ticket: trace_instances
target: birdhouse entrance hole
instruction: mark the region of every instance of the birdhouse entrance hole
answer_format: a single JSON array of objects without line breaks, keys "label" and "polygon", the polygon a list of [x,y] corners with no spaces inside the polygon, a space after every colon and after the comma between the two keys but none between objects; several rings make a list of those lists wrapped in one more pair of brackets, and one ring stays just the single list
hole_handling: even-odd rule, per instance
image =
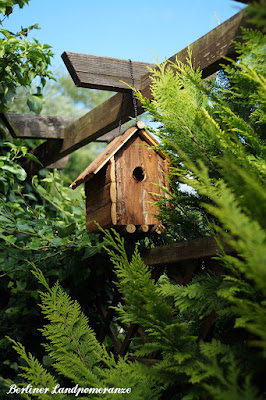
[{"label": "birdhouse entrance hole", "polygon": [[144,181],[144,180],[146,176],[145,172],[143,168],[139,166],[140,167],[136,167],[133,171],[133,177],[137,180],[135,181],[140,182]]}]

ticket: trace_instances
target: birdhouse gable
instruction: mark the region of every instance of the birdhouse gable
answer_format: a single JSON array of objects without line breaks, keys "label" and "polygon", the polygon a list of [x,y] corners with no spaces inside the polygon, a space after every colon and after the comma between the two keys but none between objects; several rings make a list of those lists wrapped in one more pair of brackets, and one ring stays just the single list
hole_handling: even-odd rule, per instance
[{"label": "birdhouse gable", "polygon": [[97,230],[96,222],[103,227],[114,227],[127,230],[126,232],[134,233],[137,229],[146,233],[159,226],[160,222],[157,217],[158,211],[155,203],[164,193],[161,187],[168,187],[168,182],[166,176],[168,169],[168,163],[164,154],[155,150],[150,146],[155,146],[159,143],[144,129],[144,123],[140,123],[126,130],[124,134],[115,138],[72,184],[73,189],[85,182],[86,208],[86,225],[88,233]]},{"label": "birdhouse gable", "polygon": [[[138,121],[136,125],[128,129],[120,136],[115,137],[106,147],[96,158],[79,176],[70,186],[74,191],[79,185],[88,181],[100,171],[108,162],[128,141],[132,136],[138,134],[148,145],[153,146],[158,145],[158,142],[144,129],[143,129],[145,125],[142,121]],[[159,151],[158,153],[165,159],[165,155]]]}]

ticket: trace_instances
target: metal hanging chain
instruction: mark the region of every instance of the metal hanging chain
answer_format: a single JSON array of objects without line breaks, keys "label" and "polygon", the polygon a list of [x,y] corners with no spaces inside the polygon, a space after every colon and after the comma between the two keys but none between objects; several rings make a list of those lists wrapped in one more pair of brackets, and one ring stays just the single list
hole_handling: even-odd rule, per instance
[{"label": "metal hanging chain", "polygon": [[121,134],[122,118],[123,109],[124,101],[124,92],[122,95],[122,100],[120,109],[119,124],[119,128],[118,130],[120,136]]},{"label": "metal hanging chain", "polygon": [[[134,91],[132,89],[131,93],[132,91],[132,98],[134,109],[135,115],[135,119],[137,123],[137,115],[138,117],[137,110],[137,102]],[[134,88],[134,84],[133,69],[132,63],[131,59],[129,59],[130,67],[131,78],[131,82],[132,88]]]},{"label": "metal hanging chain", "polygon": [[[121,134],[122,118],[124,102],[124,94],[123,92],[122,99],[120,110],[119,125],[118,130],[120,136]],[[134,91],[132,89],[131,91],[132,95],[132,99],[134,108],[135,117],[136,123],[137,121],[137,115],[138,117],[137,110],[137,102]],[[130,66],[131,82],[132,87],[134,87],[134,83],[133,68],[131,59],[129,59]]]}]

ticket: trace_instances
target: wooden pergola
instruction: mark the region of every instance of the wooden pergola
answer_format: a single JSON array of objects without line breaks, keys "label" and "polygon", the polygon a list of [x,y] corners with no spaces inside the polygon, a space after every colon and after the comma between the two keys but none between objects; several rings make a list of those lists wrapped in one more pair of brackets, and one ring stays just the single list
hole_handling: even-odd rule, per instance
[{"label": "wooden pergola", "polygon": [[[113,96],[80,118],[10,114],[5,114],[1,116],[12,136],[20,138],[32,138],[47,139],[44,143],[31,151],[45,167],[57,162],[83,146],[95,140],[108,141],[118,133],[117,129],[121,118],[123,124],[134,116],[134,110],[131,91],[122,81],[131,84],[131,76],[128,60],[123,60],[64,52],[62,57],[75,84],[79,87],[117,91]],[[207,237],[146,250],[141,256],[146,264],[153,266],[152,276],[156,281],[164,269],[181,285],[188,284],[196,273],[202,271],[203,267],[214,272],[222,279],[223,271],[217,260],[211,258],[222,251],[213,237]],[[236,60],[236,54],[234,42],[241,35],[241,27],[247,25],[243,10],[190,45],[195,67],[201,69],[203,78],[207,78],[220,69],[221,63],[225,63],[224,56]],[[107,333],[111,339],[115,354],[124,356],[129,348],[133,336],[137,335],[145,342],[145,335],[141,327],[135,324],[129,325],[123,341],[119,340],[112,324],[115,312],[113,308],[118,305],[121,300],[121,296],[115,289],[111,307],[106,308],[106,304],[102,304],[102,298],[95,299],[95,305],[101,318],[101,325],[97,333],[98,340],[103,341]],[[150,73],[146,71],[148,65],[144,63],[133,62],[135,86],[147,99],[152,99],[150,87]],[[197,341],[204,340],[209,333],[215,317],[215,310],[204,319]],[[34,174],[43,167],[33,161],[27,159],[25,166],[29,174]],[[176,63],[176,59],[185,63],[188,55],[187,47],[168,60]],[[159,359],[136,358],[141,362],[151,365],[161,360]],[[230,254],[233,250],[223,242],[223,250]],[[139,115],[144,111],[139,101],[136,108]],[[133,355],[130,359],[136,359]],[[153,64],[148,66],[154,68]]]},{"label": "wooden pergola", "polygon": [[[64,52],[62,57],[71,76],[76,86],[88,88],[117,91],[112,97],[90,111],[80,118],[49,116],[24,115],[20,114],[1,114],[2,118],[11,135],[18,138],[30,138],[47,139],[44,143],[31,151],[38,158],[44,167],[50,166],[72,153],[72,152],[93,141],[108,141],[118,134],[117,128],[120,122],[124,123],[134,116],[134,110],[131,91],[127,84],[131,84],[129,61],[68,52]],[[241,33],[241,27],[246,25],[243,11],[241,11],[190,45],[195,67],[201,69],[203,78],[207,78],[220,69],[220,64],[225,62],[224,57],[236,58],[234,42]],[[147,64],[140,62],[131,62],[134,74],[134,85],[148,99],[152,98],[150,87],[150,74],[146,67],[155,68],[154,64]],[[42,167],[34,161],[27,159],[24,166],[30,176],[37,173]],[[181,51],[171,57],[169,61],[173,62],[180,61],[185,63],[188,55],[188,46]],[[137,113],[141,115],[144,111],[141,104],[137,101]]]}]

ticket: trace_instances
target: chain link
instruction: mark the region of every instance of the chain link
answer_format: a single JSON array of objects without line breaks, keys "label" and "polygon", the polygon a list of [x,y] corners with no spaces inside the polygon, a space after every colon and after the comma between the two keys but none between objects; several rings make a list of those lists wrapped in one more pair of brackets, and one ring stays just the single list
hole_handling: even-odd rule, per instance
[{"label": "chain link", "polygon": [[[135,115],[135,119],[137,123],[137,115],[138,117],[137,110],[137,102],[134,91],[132,89],[131,93],[132,91],[132,98],[134,109]],[[131,80],[131,84],[134,89],[134,80],[133,71],[133,67],[131,59],[129,59],[130,66]]]},{"label": "chain link", "polygon": [[[121,105],[120,110],[119,125],[118,129],[119,133],[119,135],[121,135],[122,117],[123,113],[124,99],[124,94],[123,92]],[[134,108],[135,117],[136,123],[137,121],[137,115],[138,117],[137,110],[137,102],[134,91],[132,89],[131,91],[132,95],[132,99]],[[133,71],[133,67],[131,59],[129,59],[130,68],[131,80],[131,84],[134,89],[134,80]]]},{"label": "chain link", "polygon": [[120,108],[119,124],[119,128],[118,130],[120,136],[121,134],[122,118],[122,117],[124,102],[124,92],[122,95],[121,107]]}]

